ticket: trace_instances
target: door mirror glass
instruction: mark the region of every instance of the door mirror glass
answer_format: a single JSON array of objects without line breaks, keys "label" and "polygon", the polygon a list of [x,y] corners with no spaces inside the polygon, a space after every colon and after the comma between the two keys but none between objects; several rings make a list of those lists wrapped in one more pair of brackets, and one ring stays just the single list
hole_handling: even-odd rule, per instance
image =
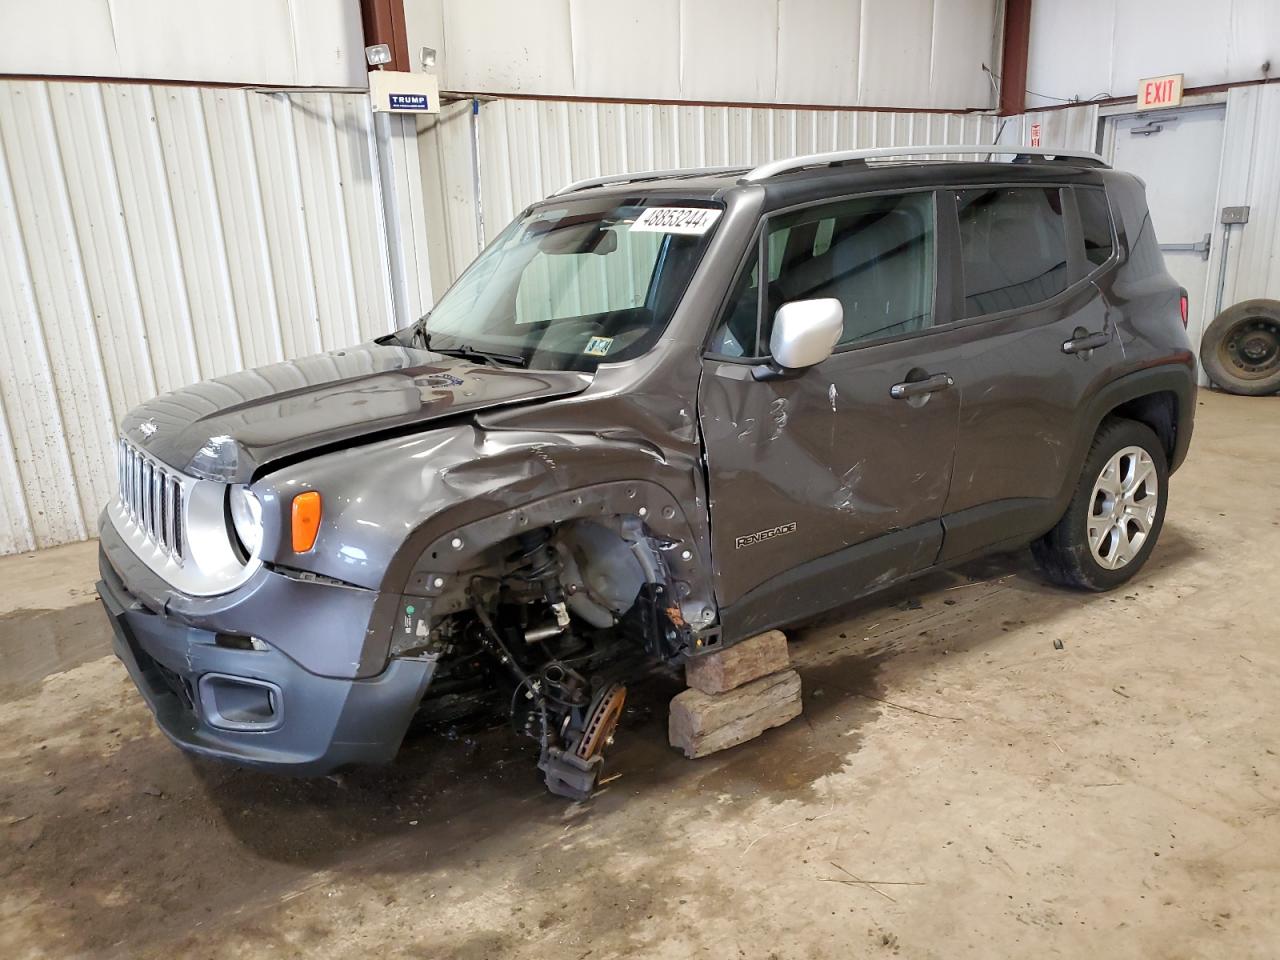
[{"label": "door mirror glass", "polygon": [[795,370],[814,366],[829,357],[844,328],[843,308],[839,300],[831,297],[788,302],[780,307],[775,314],[770,339],[770,348],[774,363],[781,368]]}]

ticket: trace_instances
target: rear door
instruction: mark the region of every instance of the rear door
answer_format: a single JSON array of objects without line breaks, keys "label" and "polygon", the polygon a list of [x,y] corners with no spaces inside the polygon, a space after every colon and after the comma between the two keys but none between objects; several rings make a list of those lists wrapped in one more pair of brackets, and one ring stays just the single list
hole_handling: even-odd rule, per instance
[{"label": "rear door", "polygon": [[[938,335],[948,318],[937,315],[938,272],[935,194],[926,191],[826,203],[772,216],[766,221],[758,250],[745,265],[705,362],[699,395],[699,414],[706,451],[718,599],[727,636],[740,636],[833,606],[933,563],[941,540],[940,516],[948,487],[960,403]],[[837,297],[844,308],[844,331],[831,358],[795,376],[757,380],[759,345],[768,343],[772,314],[785,302],[821,297]]]},{"label": "rear door", "polygon": [[1043,532],[1058,520],[1062,491],[1075,483],[1074,460],[1079,428],[1078,410],[1111,374],[1122,353],[1102,286],[1116,261],[1114,232],[1105,191],[1100,187],[1021,185],[954,191],[963,320],[958,321],[969,342],[962,356],[952,363],[955,378],[963,387],[954,473],[944,511],[946,537],[940,560],[949,561],[972,554],[997,543]]}]

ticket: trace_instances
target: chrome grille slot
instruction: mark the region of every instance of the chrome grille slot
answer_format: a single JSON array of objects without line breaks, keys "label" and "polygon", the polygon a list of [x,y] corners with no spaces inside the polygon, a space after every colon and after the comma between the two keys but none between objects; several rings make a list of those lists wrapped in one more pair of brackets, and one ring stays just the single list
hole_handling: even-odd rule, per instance
[{"label": "chrome grille slot", "polygon": [[180,559],[184,550],[183,537],[182,514],[183,490],[181,482],[175,477],[170,480],[170,497],[173,531],[171,545],[173,554]]},{"label": "chrome grille slot", "polygon": [[140,455],[134,450],[132,461],[131,488],[133,515],[136,522],[141,522],[142,512],[142,470],[143,462]]},{"label": "chrome grille slot", "polygon": [[185,487],[180,476],[145,454],[122,438],[119,443],[118,477],[119,481],[118,497],[122,509],[143,535],[177,563],[182,564],[185,545],[184,513]]},{"label": "chrome grille slot", "polygon": [[144,459],[142,467],[142,523],[147,533],[152,540],[156,540],[154,520],[153,475],[153,465]]},{"label": "chrome grille slot", "polygon": [[168,475],[163,471],[157,469],[155,473],[155,481],[153,485],[153,498],[156,504],[155,515],[155,520],[157,539],[167,550],[170,545],[170,540],[168,522],[168,511],[166,507],[166,498],[168,487]]}]

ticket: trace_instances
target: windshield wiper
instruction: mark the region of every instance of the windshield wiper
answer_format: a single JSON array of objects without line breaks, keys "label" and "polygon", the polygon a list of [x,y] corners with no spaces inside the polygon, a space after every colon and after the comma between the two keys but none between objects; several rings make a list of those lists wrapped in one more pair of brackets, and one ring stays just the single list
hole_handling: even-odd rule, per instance
[{"label": "windshield wiper", "polygon": [[423,331],[420,335],[424,348],[436,353],[446,356],[459,358],[478,363],[486,363],[496,366],[507,366],[526,367],[528,363],[527,358],[521,355],[478,350],[468,345],[448,348],[432,346],[430,340],[430,335]]},{"label": "windshield wiper", "polygon": [[477,350],[465,345],[454,348],[429,348],[434,352],[447,356],[460,358],[475,362],[489,363],[496,366],[507,366],[526,367],[528,362],[525,356]]}]

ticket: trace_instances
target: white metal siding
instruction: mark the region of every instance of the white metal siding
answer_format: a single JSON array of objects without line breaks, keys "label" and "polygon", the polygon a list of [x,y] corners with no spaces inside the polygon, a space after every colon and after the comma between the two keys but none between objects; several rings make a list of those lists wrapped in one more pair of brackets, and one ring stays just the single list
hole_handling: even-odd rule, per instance
[{"label": "white metal siding", "polygon": [[1186,88],[1264,79],[1280,60],[1280,4],[1273,0],[1167,0],[1156,6],[1145,0],[1062,0],[1033,3],[1027,79],[1028,104],[1046,107],[1072,98],[1135,97],[1140,79],[1176,72],[1184,72]]},{"label": "white metal siding", "polygon": [[[1247,205],[1251,207],[1249,223],[1231,227],[1222,308],[1247,299],[1264,298],[1280,300],[1280,85],[1237,87],[1228,91],[1222,166],[1218,195],[1218,207]],[[1216,298],[1222,225],[1215,227],[1219,234],[1210,263],[1209,297]]]},{"label": "white metal siding", "polygon": [[423,173],[420,160],[416,117],[412,115],[392,115],[381,113],[374,117],[375,140],[379,159],[380,180],[385,216],[384,233],[375,240],[388,248],[390,260],[390,281],[393,293],[394,313],[400,327],[416,319],[431,308],[433,301],[428,254],[428,219],[423,200]]},{"label": "white metal siding", "polygon": [[0,81],[0,555],[94,536],[98,512],[113,491],[115,424],[128,409],[151,396],[200,379],[359,341],[395,326],[381,193],[368,98],[357,94],[264,94],[241,90],[118,84]]},{"label": "white metal siding", "polygon": [[[620,172],[703,165],[754,164],[782,157],[827,150],[934,143],[992,143],[997,119],[986,115],[631,104],[553,100],[503,99],[482,104],[480,115],[482,201],[487,239],[491,240],[523,207],[578,179]],[[442,211],[429,227],[433,289],[441,292],[478,253],[470,142],[470,102],[448,105],[439,116],[425,121],[419,135],[424,141],[424,176],[429,209]]]},{"label": "white metal siding", "polygon": [[11,74],[192,81],[197,82],[368,88],[359,0],[117,0],[0,0],[0,71]]},{"label": "white metal siding", "polygon": [[1030,112],[1001,119],[999,125],[999,142],[1003,145],[1031,145],[1032,129],[1035,124],[1040,124],[1040,145],[1045,148],[1055,148],[1091,151],[1097,151],[1098,127],[1098,106],[1094,104],[1084,104],[1055,110]]},{"label": "white metal siding", "polygon": [[993,63],[993,46],[1000,29],[999,0],[647,0],[641,4],[592,0],[416,0],[405,8],[410,51],[426,46],[439,50],[438,69],[445,89],[477,93],[620,99],[954,109],[990,108],[993,104],[992,85],[983,65]]}]

